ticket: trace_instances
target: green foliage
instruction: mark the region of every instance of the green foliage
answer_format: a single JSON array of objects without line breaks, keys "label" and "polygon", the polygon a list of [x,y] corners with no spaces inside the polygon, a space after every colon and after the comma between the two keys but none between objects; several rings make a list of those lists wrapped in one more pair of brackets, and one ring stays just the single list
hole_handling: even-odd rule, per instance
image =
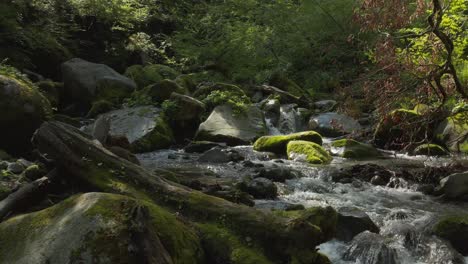
[{"label": "green foliage", "polygon": [[213,109],[217,106],[221,105],[226,104],[230,105],[233,109],[235,114],[240,114],[246,112],[249,104],[251,103],[249,98],[245,95],[241,95],[232,91],[223,91],[215,90],[210,93],[203,101],[207,107],[207,109]]}]

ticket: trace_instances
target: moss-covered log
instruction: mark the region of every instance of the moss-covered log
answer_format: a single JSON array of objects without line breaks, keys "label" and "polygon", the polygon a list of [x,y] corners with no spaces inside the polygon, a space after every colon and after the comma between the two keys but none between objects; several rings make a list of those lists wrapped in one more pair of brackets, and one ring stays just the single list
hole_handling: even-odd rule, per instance
[{"label": "moss-covered log", "polygon": [[211,223],[222,226],[240,237],[252,239],[252,243],[263,251],[262,253],[276,263],[322,263],[323,259],[314,249],[321,241],[321,229],[307,221],[298,221],[276,216],[244,206],[232,203],[225,200],[207,195],[165,180],[161,175],[166,172],[162,170],[154,174],[139,166],[117,157],[99,145],[93,142],[89,137],[78,130],[65,124],[56,122],[47,122],[37,131],[34,140],[41,152],[46,153],[53,157],[61,168],[69,172],[70,176],[77,178],[101,191],[121,194],[156,203],[192,221],[200,223]]}]

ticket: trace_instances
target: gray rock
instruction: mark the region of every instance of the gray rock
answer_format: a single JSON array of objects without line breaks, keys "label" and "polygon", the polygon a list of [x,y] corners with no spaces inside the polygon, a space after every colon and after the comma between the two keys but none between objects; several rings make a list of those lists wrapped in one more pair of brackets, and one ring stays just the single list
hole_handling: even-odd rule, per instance
[{"label": "gray rock", "polygon": [[468,197],[468,172],[463,172],[465,173],[456,173],[448,176],[444,178],[440,181],[440,186],[438,191],[442,192],[445,196],[447,198],[451,199],[466,198],[467,195]]},{"label": "gray rock", "polygon": [[74,58],[62,64],[61,68],[62,72],[62,78],[64,82],[64,92],[69,101],[74,100],[72,101],[87,103],[93,100],[96,95],[100,93],[105,93],[104,89],[113,89],[110,91],[118,91],[118,93],[129,94],[136,89],[136,85],[134,81],[118,73],[107,65],[92,63],[78,58]]},{"label": "gray rock", "polygon": [[350,241],[357,235],[365,231],[369,231],[375,233],[379,233],[379,229],[366,213],[356,208],[347,207],[343,207],[338,210],[338,217],[336,237],[340,240],[345,241]]},{"label": "gray rock", "polygon": [[265,100],[262,104],[262,110],[263,110],[265,114],[265,118],[268,119],[273,126],[277,126],[280,116],[280,108],[281,106],[279,100],[275,99],[267,99],[269,100]]},{"label": "gray rock", "polygon": [[110,118],[107,116],[103,115],[98,118],[95,122],[93,126],[92,133],[93,138],[97,140],[102,144],[106,144],[107,138],[109,134],[111,122],[110,124]]},{"label": "gray rock", "polygon": [[257,177],[266,178],[275,182],[285,182],[286,180],[298,178],[302,176],[301,173],[290,169],[291,168],[277,167],[272,167],[268,168],[264,168],[259,171]]},{"label": "gray rock", "polygon": [[11,173],[18,174],[22,173],[26,168],[26,167],[21,164],[17,162],[13,162],[8,165],[7,170],[11,172]]},{"label": "gray rock", "polygon": [[188,144],[184,149],[185,152],[188,153],[202,153],[207,151],[215,147],[226,147],[226,144],[216,142],[204,141],[194,141]]},{"label": "gray rock", "polygon": [[377,234],[366,231],[354,237],[351,243],[346,252],[344,254],[342,259],[350,261],[355,261],[355,263],[378,264],[396,264],[400,263],[396,250],[387,246],[383,237]]},{"label": "gray rock", "polygon": [[309,122],[309,129],[314,130],[318,132],[323,136],[330,137],[336,137],[352,133],[359,133],[362,129],[361,125],[354,119],[350,117],[345,115],[332,112],[328,112],[312,117]]},{"label": "gray rock", "polygon": [[203,140],[217,142],[224,142],[230,145],[242,145],[249,144],[261,136],[266,135],[267,130],[263,114],[261,110],[254,106],[250,106],[246,111],[246,113],[235,114],[231,106],[227,105],[222,105],[215,108],[206,121],[201,124],[200,125],[196,135],[196,140]]},{"label": "gray rock", "polygon": [[287,105],[281,105],[280,110],[280,115],[278,124],[278,128],[281,133],[285,134],[289,134],[297,132],[299,127],[301,126],[300,124],[299,115],[296,110],[297,105],[295,104],[289,104]]},{"label": "gray rock", "polygon": [[171,120],[180,121],[186,121],[195,120],[199,119],[201,115],[205,112],[205,104],[198,100],[189,96],[173,92],[169,98],[176,104],[176,110],[170,116]]},{"label": "gray rock", "polygon": [[314,103],[314,107],[320,111],[329,112],[329,111],[333,111],[337,104],[337,101],[333,100],[322,100]]},{"label": "gray rock", "polygon": [[226,163],[230,161],[230,158],[228,154],[222,149],[218,147],[216,147],[212,149],[207,151],[200,156],[198,160],[200,162],[219,163]]}]

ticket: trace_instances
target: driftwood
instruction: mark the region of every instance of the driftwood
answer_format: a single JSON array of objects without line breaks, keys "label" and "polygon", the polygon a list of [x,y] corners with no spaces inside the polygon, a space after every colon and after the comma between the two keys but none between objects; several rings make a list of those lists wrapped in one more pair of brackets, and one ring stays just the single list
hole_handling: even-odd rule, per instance
[{"label": "driftwood", "polygon": [[51,187],[51,183],[57,175],[56,170],[53,170],[46,176],[24,185],[16,191],[12,193],[7,197],[0,202],[0,221],[11,213],[16,212],[27,209],[33,204],[39,202],[42,198],[46,196],[49,191]]},{"label": "driftwood", "polygon": [[315,254],[315,247],[321,242],[320,233],[315,226],[277,216],[245,206],[232,203],[220,198],[213,197],[166,180],[161,175],[168,172],[162,170],[152,173],[137,165],[118,157],[90,139],[90,137],[73,127],[59,122],[45,122],[34,135],[33,141],[42,153],[46,153],[54,158],[60,169],[64,169],[70,177],[74,177],[101,191],[105,192],[122,194],[153,202],[185,218],[195,222],[206,222],[219,224],[235,233],[241,237],[252,239],[255,244],[263,248],[266,255],[273,259],[287,262],[291,260],[292,255]]}]

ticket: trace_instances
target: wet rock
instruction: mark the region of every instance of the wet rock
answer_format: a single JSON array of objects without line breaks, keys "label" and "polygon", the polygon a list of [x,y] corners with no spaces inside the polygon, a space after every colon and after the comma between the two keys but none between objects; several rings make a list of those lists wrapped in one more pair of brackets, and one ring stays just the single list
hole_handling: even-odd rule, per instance
[{"label": "wet rock", "polygon": [[367,231],[375,233],[379,233],[380,229],[376,225],[370,218],[366,213],[356,208],[348,207],[343,207],[338,209],[338,220],[337,225],[336,238],[343,241],[350,241],[357,235],[365,231]]},{"label": "wet rock", "polygon": [[92,63],[78,58],[74,58],[62,64],[61,68],[62,74],[62,78],[64,82],[64,98],[69,102],[79,102],[85,105],[90,105],[91,102],[96,100],[103,99],[113,102],[120,102],[123,98],[127,97],[136,89],[136,85],[134,81],[118,73],[107,65]]},{"label": "wet rock", "polygon": [[286,134],[297,132],[301,126],[297,111],[296,110],[297,105],[295,104],[290,104],[286,105],[281,105],[280,110],[280,114],[278,124],[278,128],[281,133]]},{"label": "wet rock", "polygon": [[344,260],[351,261],[355,261],[356,263],[377,264],[396,264],[400,263],[396,250],[386,245],[385,240],[382,236],[366,231],[356,236],[352,241],[351,244],[346,251],[343,256]]},{"label": "wet rock", "polygon": [[255,204],[255,208],[273,210],[290,211],[294,211],[305,210],[304,206],[300,204],[294,204],[282,201],[264,201],[260,202],[256,202]]},{"label": "wet rock", "polygon": [[277,167],[271,167],[267,168],[264,168],[260,170],[256,176],[257,177],[259,177],[266,178],[275,182],[285,182],[286,180],[298,178],[302,176],[301,173],[290,169],[291,168]]},{"label": "wet rock", "polygon": [[290,141],[287,146],[287,154],[289,159],[292,160],[304,161],[308,162],[312,164],[329,164],[333,159],[329,153],[325,149],[319,145],[315,143],[306,141]]},{"label": "wet rock", "polygon": [[408,218],[408,214],[406,212],[402,211],[395,211],[397,212],[392,212],[388,215],[387,215],[385,219],[388,220],[403,220]]},{"label": "wet rock", "polygon": [[198,160],[199,162],[216,163],[222,163],[235,162],[243,160],[244,158],[240,153],[234,150],[230,149],[224,149],[220,147],[216,147],[209,150],[207,151],[200,156]]},{"label": "wet rock", "polygon": [[204,114],[206,109],[205,104],[194,98],[181,94],[175,92],[170,95],[170,101],[166,101],[164,105],[165,115],[167,116],[169,123],[172,128],[175,137],[178,142],[182,142],[187,139],[191,140],[194,136],[200,124],[202,115]]},{"label": "wet rock", "polygon": [[281,105],[278,99],[267,99],[262,105],[262,110],[263,110],[265,114],[265,118],[270,121],[273,126],[277,126],[279,121],[280,115],[280,109]]},{"label": "wet rock", "polygon": [[468,255],[468,215],[453,215],[442,218],[434,227],[434,232],[436,235],[449,241],[455,249],[459,252],[464,255]]},{"label": "wet rock", "polygon": [[322,139],[321,135],[314,131],[305,131],[307,132],[302,132],[285,135],[269,136],[264,136],[258,139],[254,144],[253,148],[257,151],[270,152],[282,155],[286,154],[286,149],[289,142],[297,140],[308,141],[316,143],[322,146]]},{"label": "wet rock", "polygon": [[52,110],[49,102],[30,81],[19,75],[11,73],[4,73],[0,67],[0,148],[12,154],[20,154],[32,148],[30,140],[35,130],[40,126],[42,122],[46,120],[52,116]]},{"label": "wet rock", "polygon": [[[140,97],[144,97],[149,98],[151,102],[161,103],[171,98],[172,93],[183,94],[187,93],[183,88],[178,85],[175,81],[165,79],[163,80],[148,86],[137,92]],[[185,114],[190,115],[190,112]]]},{"label": "wet rock", "polygon": [[196,140],[202,140],[227,143],[229,146],[249,144],[267,133],[267,130],[263,114],[256,106],[250,106],[246,113],[242,114],[235,114],[232,107],[228,105],[222,105],[215,108],[206,121],[201,124],[195,136]]},{"label": "wet rock", "polygon": [[366,159],[377,158],[381,156],[380,152],[370,144],[366,144],[350,139],[343,139],[337,140],[331,143],[332,148],[331,150],[332,154],[340,156],[345,158],[358,159]]},{"label": "wet rock", "polygon": [[346,134],[357,133],[361,132],[362,128],[360,124],[357,121],[350,117],[345,115],[332,112],[327,112],[329,113],[324,113],[317,116],[312,117],[309,122],[309,129],[314,130],[318,132],[322,135],[328,137],[336,137],[341,136]]},{"label": "wet rock", "polygon": [[136,156],[128,150],[124,148],[117,146],[111,146],[107,149],[117,156],[122,158],[135,164],[140,165],[140,163]]},{"label": "wet rock", "polygon": [[278,190],[276,186],[271,180],[264,178],[256,178],[252,180],[249,180],[251,179],[246,180],[239,184],[239,189],[248,193],[252,195],[254,198],[259,199],[272,199],[276,198],[278,194]]},{"label": "wet rock", "polygon": [[444,178],[440,181],[440,185],[437,191],[443,194],[446,198],[451,199],[458,199],[462,198],[466,199],[468,195],[468,171],[463,173],[456,173],[448,176]]},{"label": "wet rock", "polygon": [[227,146],[226,144],[222,143],[206,141],[194,141],[188,144],[184,149],[185,152],[188,153],[202,153],[207,151],[215,147],[219,147],[223,148]]},{"label": "wet rock", "polygon": [[107,142],[107,138],[109,134],[110,130],[111,124],[110,118],[107,116],[102,116],[97,119],[93,125],[91,135],[92,135],[94,139],[98,140],[101,144],[105,144]]},{"label": "wet rock", "polygon": [[370,181],[371,184],[378,186],[384,186],[388,183],[387,182],[384,178],[384,177],[377,175],[373,177],[372,177]]},{"label": "wet rock", "polygon": [[343,169],[336,173],[332,175],[332,180],[337,182],[344,178],[348,178],[359,179],[366,182],[370,182],[373,178],[374,183],[378,185],[386,185],[390,182],[391,178],[395,176],[394,172],[389,170],[384,167],[374,164],[361,164],[355,165],[349,168]]}]

